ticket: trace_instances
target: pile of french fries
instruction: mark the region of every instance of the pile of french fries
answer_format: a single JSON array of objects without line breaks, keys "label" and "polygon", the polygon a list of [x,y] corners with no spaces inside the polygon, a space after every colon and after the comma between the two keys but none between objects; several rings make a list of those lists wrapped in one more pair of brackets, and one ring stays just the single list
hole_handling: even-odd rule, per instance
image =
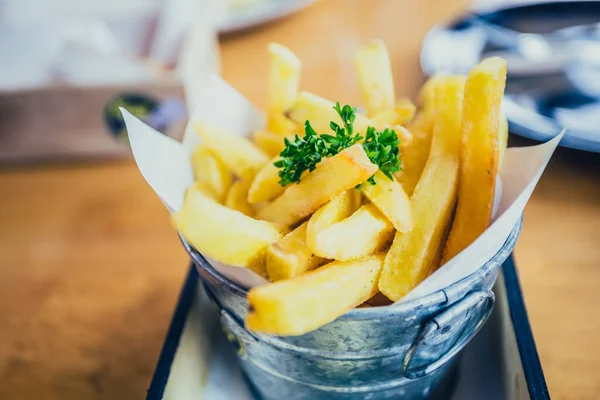
[{"label": "pile of french fries", "polygon": [[[385,45],[380,41],[374,41],[357,50],[355,64],[364,98],[365,113],[357,114],[353,129],[364,134],[368,126],[394,129],[400,139],[402,168],[392,180],[383,175],[358,143],[324,160],[313,171],[304,173],[299,183],[280,186],[279,169],[274,165],[284,147],[284,139],[300,135],[307,119],[318,134],[328,132],[331,121],[341,124],[333,102],[308,92],[299,92],[301,62],[291,51],[277,43],[268,46],[270,60],[267,120],[265,129],[252,133],[252,140],[197,121],[191,121],[202,141],[191,158],[196,181],[186,194],[183,208],[173,216],[176,226],[186,240],[204,255],[229,265],[249,269],[272,282],[251,289],[248,295],[249,309],[245,323],[249,330],[276,335],[301,335],[330,322],[355,307],[387,304],[399,300],[430,274],[473,242],[490,224],[497,173],[507,139],[507,126],[500,109],[506,78],[506,63],[501,58],[490,58],[475,66],[467,76],[434,76],[425,83],[418,97],[419,110],[408,98],[396,99],[391,64]],[[376,185],[366,182],[374,174]]]}]

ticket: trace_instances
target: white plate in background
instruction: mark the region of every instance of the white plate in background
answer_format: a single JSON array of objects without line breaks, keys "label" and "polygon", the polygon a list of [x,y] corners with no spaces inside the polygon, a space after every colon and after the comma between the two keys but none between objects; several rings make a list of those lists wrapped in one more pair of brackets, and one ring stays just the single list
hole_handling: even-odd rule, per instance
[{"label": "white plate in background", "polygon": [[302,9],[315,2],[317,0],[227,0],[229,7],[227,14],[218,29],[220,33],[230,33],[246,29],[287,16]]}]

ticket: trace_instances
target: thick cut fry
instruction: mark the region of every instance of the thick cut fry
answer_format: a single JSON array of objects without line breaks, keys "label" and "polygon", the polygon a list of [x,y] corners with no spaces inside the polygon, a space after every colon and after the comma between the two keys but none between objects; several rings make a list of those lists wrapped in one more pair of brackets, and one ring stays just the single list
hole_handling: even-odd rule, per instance
[{"label": "thick cut fry", "polygon": [[237,180],[232,185],[226,197],[225,206],[243,213],[248,216],[253,216],[254,212],[253,208],[249,203],[247,199],[250,185],[247,181]]},{"label": "thick cut fry", "polygon": [[[318,134],[326,133],[331,134],[330,121],[335,122],[341,126],[343,126],[341,119],[333,107],[335,103],[308,92],[300,92],[292,106],[286,111],[286,115],[300,126],[304,126],[307,119]],[[364,135],[368,126],[375,126],[372,122],[364,116],[357,113],[354,125],[354,132],[360,132]]]},{"label": "thick cut fry", "polygon": [[410,122],[414,118],[416,111],[416,107],[409,98],[403,98],[398,101],[393,109],[386,109],[377,113],[371,117],[371,121],[374,123],[376,128],[379,129],[395,125],[401,125],[403,126]]},{"label": "thick cut fry", "polygon": [[248,294],[249,310],[245,323],[247,328],[253,331],[277,335],[300,335],[318,328],[332,321],[365,301],[377,293],[377,281],[383,264],[383,254],[346,262],[333,262],[294,279],[281,281],[252,288]]},{"label": "thick cut fry", "polygon": [[430,272],[436,268],[441,254],[440,250],[444,236],[450,223],[451,216],[457,197],[461,142],[462,104],[464,81],[461,77],[447,77],[435,90],[435,103],[436,115],[432,147],[426,166],[411,199],[415,224],[413,230],[408,233],[396,233],[393,244],[387,254],[383,271],[379,283],[379,289],[387,297],[394,301],[399,300],[425,278]]},{"label": "thick cut fry", "polygon": [[315,255],[308,249],[306,242],[307,221],[278,241],[268,246],[266,261],[266,267],[268,275],[271,281],[275,281],[294,278],[301,275],[326,263],[328,261]]},{"label": "thick cut fry", "polygon": [[378,167],[370,161],[361,144],[356,144],[331,157],[326,159],[319,164],[316,169],[302,178],[298,184],[288,185],[282,195],[277,198],[257,213],[257,218],[285,225],[294,225],[307,217],[325,203],[348,189],[352,188],[366,180],[377,171]]},{"label": "thick cut fry", "polygon": [[393,224],[372,204],[362,206],[349,217],[319,232],[314,243],[314,253],[322,257],[337,260],[349,260],[366,256],[385,249],[392,242],[395,230]]},{"label": "thick cut fry", "polygon": [[403,126],[407,124],[412,121],[415,116],[416,112],[416,106],[411,99],[407,98],[402,98],[397,101],[395,106],[394,111],[396,115],[396,121],[395,123]]},{"label": "thick cut fry", "polygon": [[[280,154],[285,146],[284,139],[281,135],[273,133],[269,131],[265,130],[258,130],[253,133],[252,139],[261,150],[270,157],[274,157]],[[291,141],[294,137],[290,135],[291,136],[287,136]]]},{"label": "thick cut fry", "polygon": [[413,136],[411,132],[406,128],[400,125],[396,125],[391,127],[396,133],[400,141],[400,143],[399,147],[403,150],[407,149],[406,148],[411,146],[413,140]]},{"label": "thick cut fry", "polygon": [[467,247],[482,233],[486,230],[490,223],[495,193],[495,186],[499,163],[499,131],[501,119],[501,105],[506,81],[507,63],[497,56],[485,60],[473,68],[469,73],[465,84],[462,138],[463,145],[461,159],[461,170],[457,209],[441,262],[448,261]]},{"label": "thick cut fry", "polygon": [[280,179],[279,174],[279,169],[273,163],[279,159],[279,156],[273,159],[260,170],[253,181],[248,192],[248,203],[255,204],[272,200],[281,194],[286,189],[279,184]]},{"label": "thick cut fry", "polygon": [[283,116],[283,112],[291,106],[295,99],[298,93],[301,71],[301,63],[294,53],[287,48],[279,44],[273,43],[268,44],[268,50],[270,58],[269,67],[268,106],[268,121],[267,126],[269,130],[275,133],[282,134],[292,133],[295,127],[294,123],[288,120]]},{"label": "thick cut fry", "polygon": [[401,185],[394,179],[391,180],[381,172],[379,170],[375,175],[375,185],[367,182],[362,186],[362,192],[392,223],[397,231],[404,233],[409,232],[413,227],[414,222],[411,204],[409,197],[404,191]]},{"label": "thick cut fry", "polygon": [[435,109],[435,89],[439,82],[444,80],[448,77],[441,75],[434,75],[427,80],[423,85],[420,90],[418,94],[418,103],[424,111],[428,112]]},{"label": "thick cut fry", "polygon": [[431,145],[433,129],[432,121],[435,113],[423,111],[419,113],[411,123],[408,128],[412,135],[410,143],[401,142],[402,170],[396,173],[395,176],[402,185],[407,195],[411,196],[426,164],[429,154]]},{"label": "thick cut fry", "polygon": [[278,136],[287,136],[295,134],[299,129],[299,125],[295,122],[288,118],[282,114],[269,114],[267,121],[267,129]]},{"label": "thick cut fry", "polygon": [[392,109],[388,109],[377,113],[377,114],[371,116],[371,120],[373,123],[375,128],[379,130],[390,126],[395,124],[396,118],[396,112]]},{"label": "thick cut fry", "polygon": [[236,211],[219,204],[192,187],[187,192],[182,209],[173,215],[173,220],[178,230],[187,241],[199,251],[209,257],[229,265],[248,268],[266,277],[265,258],[268,245],[281,239],[282,235],[276,226],[268,222],[256,220]]},{"label": "thick cut fry", "polygon": [[209,188],[207,184],[201,181],[195,181],[192,185],[193,189],[201,192],[206,196],[219,203],[223,203],[222,199],[218,198],[213,189]]},{"label": "thick cut fry", "polygon": [[360,207],[361,203],[361,197],[359,192],[355,189],[349,189],[333,199],[321,207],[313,214],[308,222],[308,226],[306,232],[306,243],[313,253],[317,247],[318,235],[321,231],[342,220],[348,217]]},{"label": "thick cut fry", "polygon": [[355,56],[355,65],[358,73],[358,77],[365,101],[368,116],[374,115],[384,110],[393,110],[395,99],[393,77],[389,56],[384,43],[380,40],[374,40],[369,43],[358,50]]},{"label": "thick cut fry", "polygon": [[232,182],[232,177],[230,172],[224,164],[219,159],[215,157],[205,145],[199,145],[192,154],[191,159],[192,166],[194,173],[195,180],[202,183],[209,190],[214,194],[214,198],[219,202],[223,202]]},{"label": "thick cut fry", "polygon": [[[441,76],[433,76],[422,87],[419,93],[419,102],[422,107],[422,109],[415,117],[407,127],[412,134],[411,143],[401,143],[402,150],[402,170],[396,173],[395,176],[402,185],[406,193],[411,196],[420,178],[428,158],[430,151],[433,133],[433,123],[436,112],[434,102],[434,95],[435,87],[444,81],[445,77]],[[408,148],[404,147],[408,144]]]},{"label": "thick cut fry", "polygon": [[503,161],[504,153],[507,147],[508,136],[509,132],[508,122],[506,117],[503,112],[500,119],[498,138],[499,142],[498,146],[499,156],[499,166],[501,166]]},{"label": "thick cut fry", "polygon": [[246,138],[214,127],[210,127],[203,123],[198,121],[194,121],[193,126],[203,142],[218,159],[231,171],[240,178],[248,180],[252,180],[257,172],[269,161],[268,157],[250,141]]}]

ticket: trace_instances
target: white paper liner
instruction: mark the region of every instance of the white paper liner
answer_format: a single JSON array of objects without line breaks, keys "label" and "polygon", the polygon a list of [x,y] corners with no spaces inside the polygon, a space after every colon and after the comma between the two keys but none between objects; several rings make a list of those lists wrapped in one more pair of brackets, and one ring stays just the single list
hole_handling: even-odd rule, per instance
[{"label": "white paper liner", "polygon": [[[194,99],[195,107],[181,143],[156,131],[139,120],[126,110],[121,108],[125,121],[134,158],[144,178],[171,212],[181,209],[185,190],[193,183],[193,177],[190,156],[194,148],[201,142],[191,125],[191,121],[198,120],[210,125],[217,126],[239,135],[248,136],[255,130],[264,126],[265,120],[264,115],[250,104],[242,95],[220,78],[214,75],[207,80],[203,89]],[[400,301],[404,301],[426,295],[444,288],[470,275],[486,263],[502,246],[520,217],[540,177],[565,131],[542,145],[519,148],[510,148],[505,153],[499,176],[501,182],[497,207],[491,226],[470,246],[431,275]],[[230,279],[246,287],[262,284],[266,281],[247,269],[228,266],[207,258],[215,269]]]}]

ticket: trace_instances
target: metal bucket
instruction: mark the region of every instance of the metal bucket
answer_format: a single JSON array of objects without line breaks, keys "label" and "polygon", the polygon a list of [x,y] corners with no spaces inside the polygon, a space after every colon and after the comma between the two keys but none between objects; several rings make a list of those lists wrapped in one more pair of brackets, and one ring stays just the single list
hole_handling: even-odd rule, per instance
[{"label": "metal bucket", "polygon": [[447,288],[426,296],[393,306],[354,309],[332,322],[314,331],[301,336],[279,337],[254,333],[245,329],[243,321],[247,310],[246,289],[220,274],[194,249],[183,241],[184,245],[197,267],[206,292],[220,312],[221,325],[237,351],[242,368],[256,393],[265,400],[405,399],[448,398],[457,354],[476,334],[491,314],[495,297],[491,290],[501,265],[513,250],[521,228],[520,220],[499,252],[478,271]]}]

